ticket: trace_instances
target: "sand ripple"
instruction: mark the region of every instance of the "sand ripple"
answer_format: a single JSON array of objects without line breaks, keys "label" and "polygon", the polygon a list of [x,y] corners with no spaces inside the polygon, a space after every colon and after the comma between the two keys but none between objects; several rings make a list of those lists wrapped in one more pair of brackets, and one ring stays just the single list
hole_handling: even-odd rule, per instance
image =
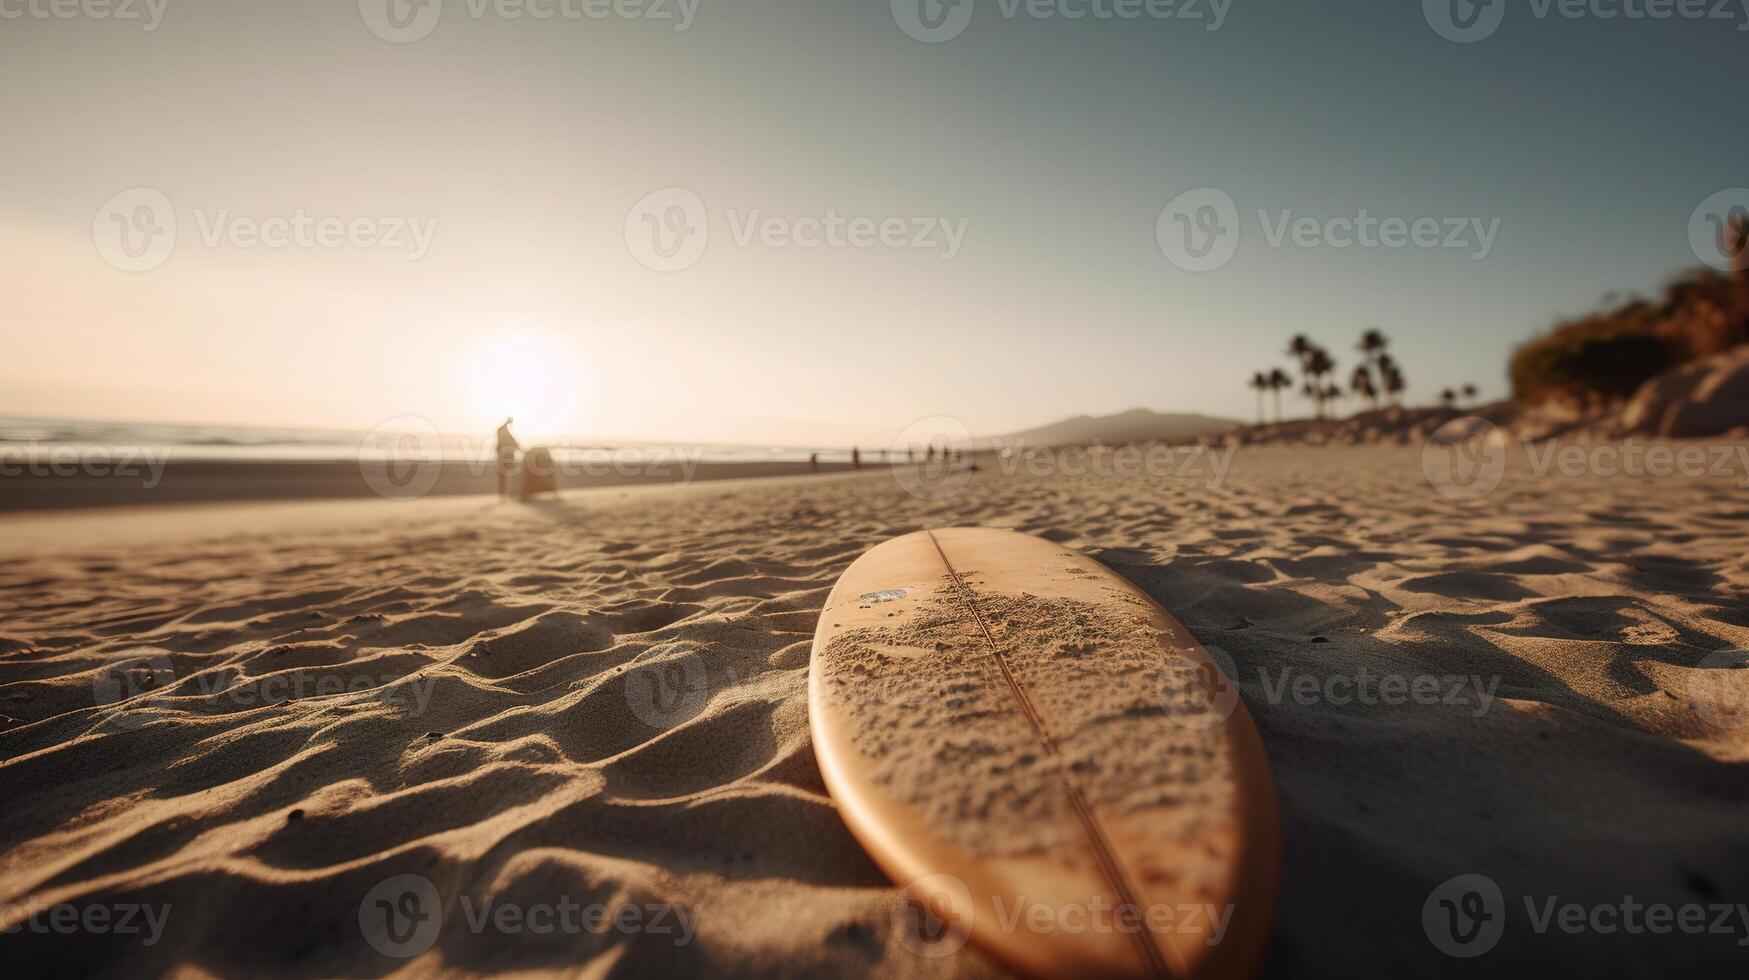
[{"label": "sand ripple", "polygon": [[[1749,800],[1749,730],[1719,726],[1692,697],[1710,654],[1749,646],[1749,513],[1727,480],[1592,481],[1514,477],[1481,504],[1434,494],[1408,450],[1245,450],[1222,487],[1194,478],[1024,477],[987,470],[951,500],[917,500],[883,475],[592,495],[534,507],[479,505],[381,525],[318,526],[58,553],[0,567],[0,915],[10,924],[36,906],[170,905],[161,938],[26,929],[0,942],[29,975],[365,975],[559,970],[597,975],[986,975],[997,971],[975,953],[920,960],[893,937],[889,887],[839,823],[814,766],[806,725],[806,675],[815,616],[837,574],[874,543],[924,527],[982,523],[1039,534],[1101,558],[1170,608],[1200,641],[1228,655],[1276,767],[1286,828],[1286,879],[1271,975],[1363,976],[1379,964],[1441,976],[1470,970],[1429,945],[1419,918],[1429,891],[1457,873],[1488,874],[1511,896],[1559,894],[1565,902],[1749,900],[1742,813]],[[1490,956],[1487,966],[1613,975],[1624,951],[1676,975],[1741,961],[1729,938],[1532,936],[1527,926]],[[507,929],[471,918],[479,909],[560,902],[682,911],[696,931]],[[360,923],[375,888],[408,874],[433,886],[442,926],[414,956],[386,956]],[[1490,700],[1395,704],[1332,701],[1328,681],[1365,675],[1479,678]]]}]

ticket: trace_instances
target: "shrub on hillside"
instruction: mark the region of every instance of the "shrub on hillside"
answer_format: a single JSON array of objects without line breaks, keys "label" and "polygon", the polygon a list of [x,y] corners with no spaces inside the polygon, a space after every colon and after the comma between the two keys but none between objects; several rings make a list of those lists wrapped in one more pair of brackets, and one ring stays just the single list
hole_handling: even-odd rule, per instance
[{"label": "shrub on hillside", "polygon": [[1560,402],[1591,409],[1630,398],[1650,378],[1694,360],[1749,342],[1749,281],[1706,271],[1672,284],[1657,304],[1636,300],[1614,309],[1561,324],[1545,335],[1519,346],[1511,360],[1509,372],[1515,398],[1524,403]]}]

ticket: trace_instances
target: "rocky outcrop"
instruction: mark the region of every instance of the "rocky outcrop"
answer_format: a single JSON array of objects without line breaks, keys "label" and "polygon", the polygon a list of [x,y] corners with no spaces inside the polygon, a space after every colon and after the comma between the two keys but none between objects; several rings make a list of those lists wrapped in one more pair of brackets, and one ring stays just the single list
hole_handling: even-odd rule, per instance
[{"label": "rocky outcrop", "polygon": [[1626,432],[1672,438],[1695,438],[1720,435],[1749,424],[1749,344],[1718,355],[1695,362],[1645,382],[1623,411],[1620,422]]}]

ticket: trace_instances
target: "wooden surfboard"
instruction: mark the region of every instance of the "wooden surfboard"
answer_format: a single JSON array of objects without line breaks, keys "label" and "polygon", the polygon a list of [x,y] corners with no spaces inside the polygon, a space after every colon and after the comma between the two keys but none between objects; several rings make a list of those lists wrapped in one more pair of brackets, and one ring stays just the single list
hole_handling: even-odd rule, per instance
[{"label": "wooden surfboard", "polygon": [[817,629],[810,671],[810,724],[822,775],[850,830],[898,885],[914,916],[894,916],[901,940],[922,956],[946,955],[969,939],[1025,975],[1232,978],[1254,973],[1268,941],[1279,875],[1280,827],[1272,777],[1260,738],[1231,681],[1211,656],[1158,603],[1101,564],[1046,541],[1007,530],[960,528],[907,534],[870,550],[844,573],[828,598]]}]

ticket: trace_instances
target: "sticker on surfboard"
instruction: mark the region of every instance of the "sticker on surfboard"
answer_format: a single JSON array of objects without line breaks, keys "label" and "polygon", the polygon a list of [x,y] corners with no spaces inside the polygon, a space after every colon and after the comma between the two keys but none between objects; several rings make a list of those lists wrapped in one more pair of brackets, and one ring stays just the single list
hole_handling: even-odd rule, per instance
[{"label": "sticker on surfboard", "polygon": [[905,598],[908,594],[908,590],[901,588],[891,589],[867,593],[860,596],[858,601],[874,604],[879,604]]}]

